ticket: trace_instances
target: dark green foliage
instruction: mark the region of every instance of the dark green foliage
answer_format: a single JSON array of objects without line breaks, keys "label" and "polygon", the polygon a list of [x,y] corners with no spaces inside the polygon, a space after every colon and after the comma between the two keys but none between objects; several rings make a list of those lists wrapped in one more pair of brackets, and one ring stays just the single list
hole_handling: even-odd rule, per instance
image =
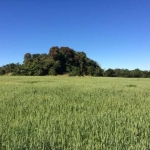
[{"label": "dark green foliage", "polygon": [[26,53],[24,56],[24,64],[27,65],[29,64],[30,66],[31,58],[31,54],[30,53]]},{"label": "dark green foliage", "polygon": [[4,66],[0,67],[0,75],[10,74],[11,75],[16,75],[35,76],[56,75],[60,75],[67,74],[70,76],[86,76],[84,75],[93,76],[99,76],[112,77],[141,78],[150,78],[150,71],[142,71],[138,69],[133,70],[123,69],[112,69],[110,68],[106,70],[101,69],[101,68],[96,61],[89,59],[84,52],[77,52],[72,49],[68,47],[63,47],[53,46],[55,47],[51,47],[48,54],[44,53],[45,54],[33,54],[27,53],[24,55],[24,59],[23,64],[16,63],[18,64],[11,63]]},{"label": "dark green foliage", "polygon": [[150,71],[142,71],[138,69],[133,70],[123,69],[112,69],[108,68],[110,69],[104,71],[103,75],[107,77],[118,77],[133,78],[150,78]]},{"label": "dark green foliage", "polygon": [[5,73],[5,71],[3,67],[0,67],[0,75],[4,75]]},{"label": "dark green foliage", "polygon": [[85,75],[98,76],[102,75],[100,66],[94,61],[88,58],[84,52],[77,52],[72,49],[68,47],[58,47],[57,46],[50,48],[50,49],[48,54],[34,54],[26,53],[24,56],[24,60],[22,65],[18,64],[9,64],[0,68],[0,75],[11,73],[13,75],[18,75],[35,76],[54,75],[58,75],[67,74],[71,76],[81,76]]},{"label": "dark green foliage", "polygon": [[18,70],[20,66],[20,64],[19,63],[15,64],[14,63],[10,63],[10,64],[5,65],[2,67],[0,67],[0,75],[11,74],[12,74],[13,76],[14,72],[18,72]]},{"label": "dark green foliage", "polygon": [[115,71],[113,69],[109,68],[109,69],[105,71],[105,76],[108,77],[115,77]]},{"label": "dark green foliage", "polygon": [[138,69],[136,69],[132,71],[131,72],[130,76],[133,77],[139,78],[142,77],[142,72]]}]

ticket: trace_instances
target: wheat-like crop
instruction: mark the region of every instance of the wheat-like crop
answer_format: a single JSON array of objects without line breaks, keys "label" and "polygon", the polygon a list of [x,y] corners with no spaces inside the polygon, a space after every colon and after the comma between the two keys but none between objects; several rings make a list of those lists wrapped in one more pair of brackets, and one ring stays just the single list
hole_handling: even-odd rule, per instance
[{"label": "wheat-like crop", "polygon": [[5,76],[0,78],[0,150],[146,150],[150,149],[150,79],[134,79],[112,78],[80,77],[53,77],[49,76],[45,77],[10,77]]}]

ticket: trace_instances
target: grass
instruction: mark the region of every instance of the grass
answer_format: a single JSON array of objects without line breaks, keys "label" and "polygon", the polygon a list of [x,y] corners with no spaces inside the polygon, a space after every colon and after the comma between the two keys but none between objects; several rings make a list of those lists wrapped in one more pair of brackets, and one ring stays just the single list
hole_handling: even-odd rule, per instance
[{"label": "grass", "polygon": [[150,149],[150,91],[150,79],[134,79],[112,78],[77,77],[22,77],[2,76],[0,79],[0,150],[78,150],[143,150]]}]

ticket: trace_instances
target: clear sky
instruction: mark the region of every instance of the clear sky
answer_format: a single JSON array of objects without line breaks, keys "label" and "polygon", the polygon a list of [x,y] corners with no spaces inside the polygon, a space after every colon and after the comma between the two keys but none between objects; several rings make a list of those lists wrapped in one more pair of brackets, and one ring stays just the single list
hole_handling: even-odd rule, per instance
[{"label": "clear sky", "polygon": [[32,53],[48,53],[51,46],[67,46],[77,51],[84,51],[88,57],[98,62],[102,68],[106,69],[111,68],[124,68],[133,69],[138,68],[142,70],[150,70],[150,0],[0,0],[0,66],[10,63],[22,63],[23,61],[24,54],[28,52]]}]

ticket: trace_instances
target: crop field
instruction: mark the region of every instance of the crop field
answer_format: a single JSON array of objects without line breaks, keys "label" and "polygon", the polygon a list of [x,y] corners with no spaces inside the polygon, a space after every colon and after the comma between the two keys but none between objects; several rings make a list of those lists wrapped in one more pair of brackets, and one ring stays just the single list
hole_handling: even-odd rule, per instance
[{"label": "crop field", "polygon": [[150,148],[150,79],[133,79],[121,78],[71,77],[60,76],[54,77],[49,76],[43,77],[23,77],[1,76],[0,79],[0,150],[149,150]]}]

